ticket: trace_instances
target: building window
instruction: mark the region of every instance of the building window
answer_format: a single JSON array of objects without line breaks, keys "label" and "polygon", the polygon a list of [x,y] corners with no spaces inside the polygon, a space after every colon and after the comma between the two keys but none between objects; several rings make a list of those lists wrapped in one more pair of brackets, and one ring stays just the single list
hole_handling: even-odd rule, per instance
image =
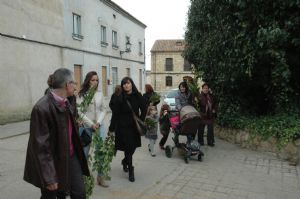
[{"label": "building window", "polygon": [[172,86],[172,77],[170,76],[166,76],[166,86]]},{"label": "building window", "polygon": [[107,41],[106,32],[106,27],[105,26],[101,26],[101,45],[103,46],[107,46],[108,45]]},{"label": "building window", "polygon": [[126,36],[126,43],[130,43],[130,37],[128,36]]},{"label": "building window", "polygon": [[173,71],[173,58],[166,58],[165,63],[165,71]]},{"label": "building window", "polygon": [[143,81],[143,70],[141,69],[139,69],[139,89],[141,93],[142,91],[143,87],[142,89],[143,83],[142,85]]},{"label": "building window", "polygon": [[129,77],[130,77],[130,68],[126,68],[126,76]]},{"label": "building window", "polygon": [[142,42],[139,42],[139,55],[143,55]]},{"label": "building window", "polygon": [[113,91],[115,88],[117,84],[118,86],[118,80],[119,82],[118,77],[118,68],[116,67],[112,67],[112,83]]},{"label": "building window", "polygon": [[118,49],[118,43],[117,36],[117,32],[116,31],[112,31],[112,47]]},{"label": "building window", "polygon": [[191,71],[191,65],[189,61],[185,59],[184,60],[184,71]]},{"label": "building window", "polygon": [[82,40],[83,38],[83,36],[81,34],[81,16],[73,13],[73,33],[72,35],[74,39]]}]

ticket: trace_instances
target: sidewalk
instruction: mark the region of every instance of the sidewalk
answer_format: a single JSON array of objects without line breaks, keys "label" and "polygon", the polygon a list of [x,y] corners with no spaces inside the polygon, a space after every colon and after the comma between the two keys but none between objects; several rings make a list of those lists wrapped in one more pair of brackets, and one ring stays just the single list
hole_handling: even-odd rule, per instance
[{"label": "sidewalk", "polygon": [[11,123],[3,125],[0,125],[0,139],[4,139],[20,135],[25,134],[29,132],[30,121],[28,121],[30,120],[26,121]]}]

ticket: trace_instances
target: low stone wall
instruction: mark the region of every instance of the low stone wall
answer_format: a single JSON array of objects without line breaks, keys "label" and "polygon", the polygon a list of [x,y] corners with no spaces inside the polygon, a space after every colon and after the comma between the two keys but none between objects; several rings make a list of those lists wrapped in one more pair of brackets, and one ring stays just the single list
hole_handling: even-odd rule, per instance
[{"label": "low stone wall", "polygon": [[250,137],[249,133],[245,130],[228,129],[228,128],[215,127],[215,135],[221,139],[225,140],[232,143],[237,144],[244,148],[249,148],[255,150],[269,152],[273,153],[273,154],[282,159],[287,160],[289,161],[291,165],[296,165],[300,163],[300,139],[295,140],[288,143],[285,147],[280,150],[277,147],[277,140],[274,138],[270,138],[267,140],[263,140],[261,137],[257,136],[253,138]]}]

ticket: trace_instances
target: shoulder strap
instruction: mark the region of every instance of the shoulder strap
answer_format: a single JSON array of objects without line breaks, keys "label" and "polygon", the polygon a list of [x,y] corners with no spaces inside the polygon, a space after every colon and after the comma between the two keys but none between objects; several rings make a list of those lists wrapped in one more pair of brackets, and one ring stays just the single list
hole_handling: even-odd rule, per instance
[{"label": "shoulder strap", "polygon": [[134,117],[137,117],[134,111],[133,110],[133,109],[129,101],[127,100],[126,99],[127,104],[131,110],[133,114]]}]

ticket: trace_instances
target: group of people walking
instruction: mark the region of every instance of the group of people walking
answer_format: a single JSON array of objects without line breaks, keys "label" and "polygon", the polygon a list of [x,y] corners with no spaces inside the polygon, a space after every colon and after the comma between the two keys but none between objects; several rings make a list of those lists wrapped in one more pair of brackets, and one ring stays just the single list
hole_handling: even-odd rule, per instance
[{"label": "group of people walking", "polygon": [[198,128],[198,141],[200,145],[204,145],[204,131],[206,125],[207,127],[207,145],[209,146],[213,146],[215,145],[214,134],[214,130],[213,126],[217,108],[215,99],[214,98],[209,89],[209,87],[207,83],[202,84],[201,89],[197,94],[193,96],[189,89],[187,82],[181,82],[179,85],[178,89],[178,93],[175,99],[175,102],[177,110],[181,110],[182,107],[187,105],[196,106],[197,106],[200,114],[201,119],[200,120],[200,124]]},{"label": "group of people walking", "polygon": [[[89,144],[83,147],[80,137],[83,131],[91,136],[98,131],[101,138],[105,138],[104,118],[106,114],[106,109],[102,92],[98,90],[99,82],[99,78],[96,72],[92,71],[87,74],[77,96],[75,95],[76,85],[73,74],[69,69],[64,68],[60,68],[50,75],[48,81],[49,88],[45,91],[45,95],[35,104],[32,110],[30,124],[30,134],[28,144],[24,174],[24,180],[40,188],[41,190],[41,199],[64,198],[68,195],[73,199],[85,199],[85,191],[83,175],[89,176],[90,174],[87,162],[90,146]],[[152,121],[153,125],[147,131],[146,136],[149,140],[148,148],[151,155],[155,157],[155,143],[158,137],[157,132],[159,126],[162,137],[159,143],[160,148],[163,149],[168,137],[170,130],[169,112],[170,108],[166,103],[162,105],[159,114],[157,108],[158,101],[152,102],[150,99],[155,93],[151,85],[145,84],[145,94],[141,95],[131,78],[126,77],[121,80],[121,85],[115,87],[115,91],[110,99],[109,106],[112,111],[112,115],[108,130],[108,135],[115,134],[115,150],[123,151],[124,157],[121,162],[124,172],[128,173],[128,180],[134,183],[135,179],[133,161],[133,156],[137,147],[141,147],[141,137],[135,125],[134,114],[144,121],[146,118]],[[201,113],[203,117],[202,124],[199,128],[198,141],[203,144],[203,137],[204,125],[208,125],[208,145],[214,145],[213,128],[213,121],[212,117],[215,112],[212,96],[208,92],[208,84],[203,84],[202,89],[201,96],[199,101]],[[179,85],[179,90],[176,102],[178,109],[188,104],[192,104],[194,100],[188,90],[188,85],[184,82]],[[85,111],[77,108],[77,104],[80,104],[91,88],[96,89],[90,103]],[[103,177],[103,173],[98,173],[96,179],[98,185],[105,187],[109,186]]]}]

